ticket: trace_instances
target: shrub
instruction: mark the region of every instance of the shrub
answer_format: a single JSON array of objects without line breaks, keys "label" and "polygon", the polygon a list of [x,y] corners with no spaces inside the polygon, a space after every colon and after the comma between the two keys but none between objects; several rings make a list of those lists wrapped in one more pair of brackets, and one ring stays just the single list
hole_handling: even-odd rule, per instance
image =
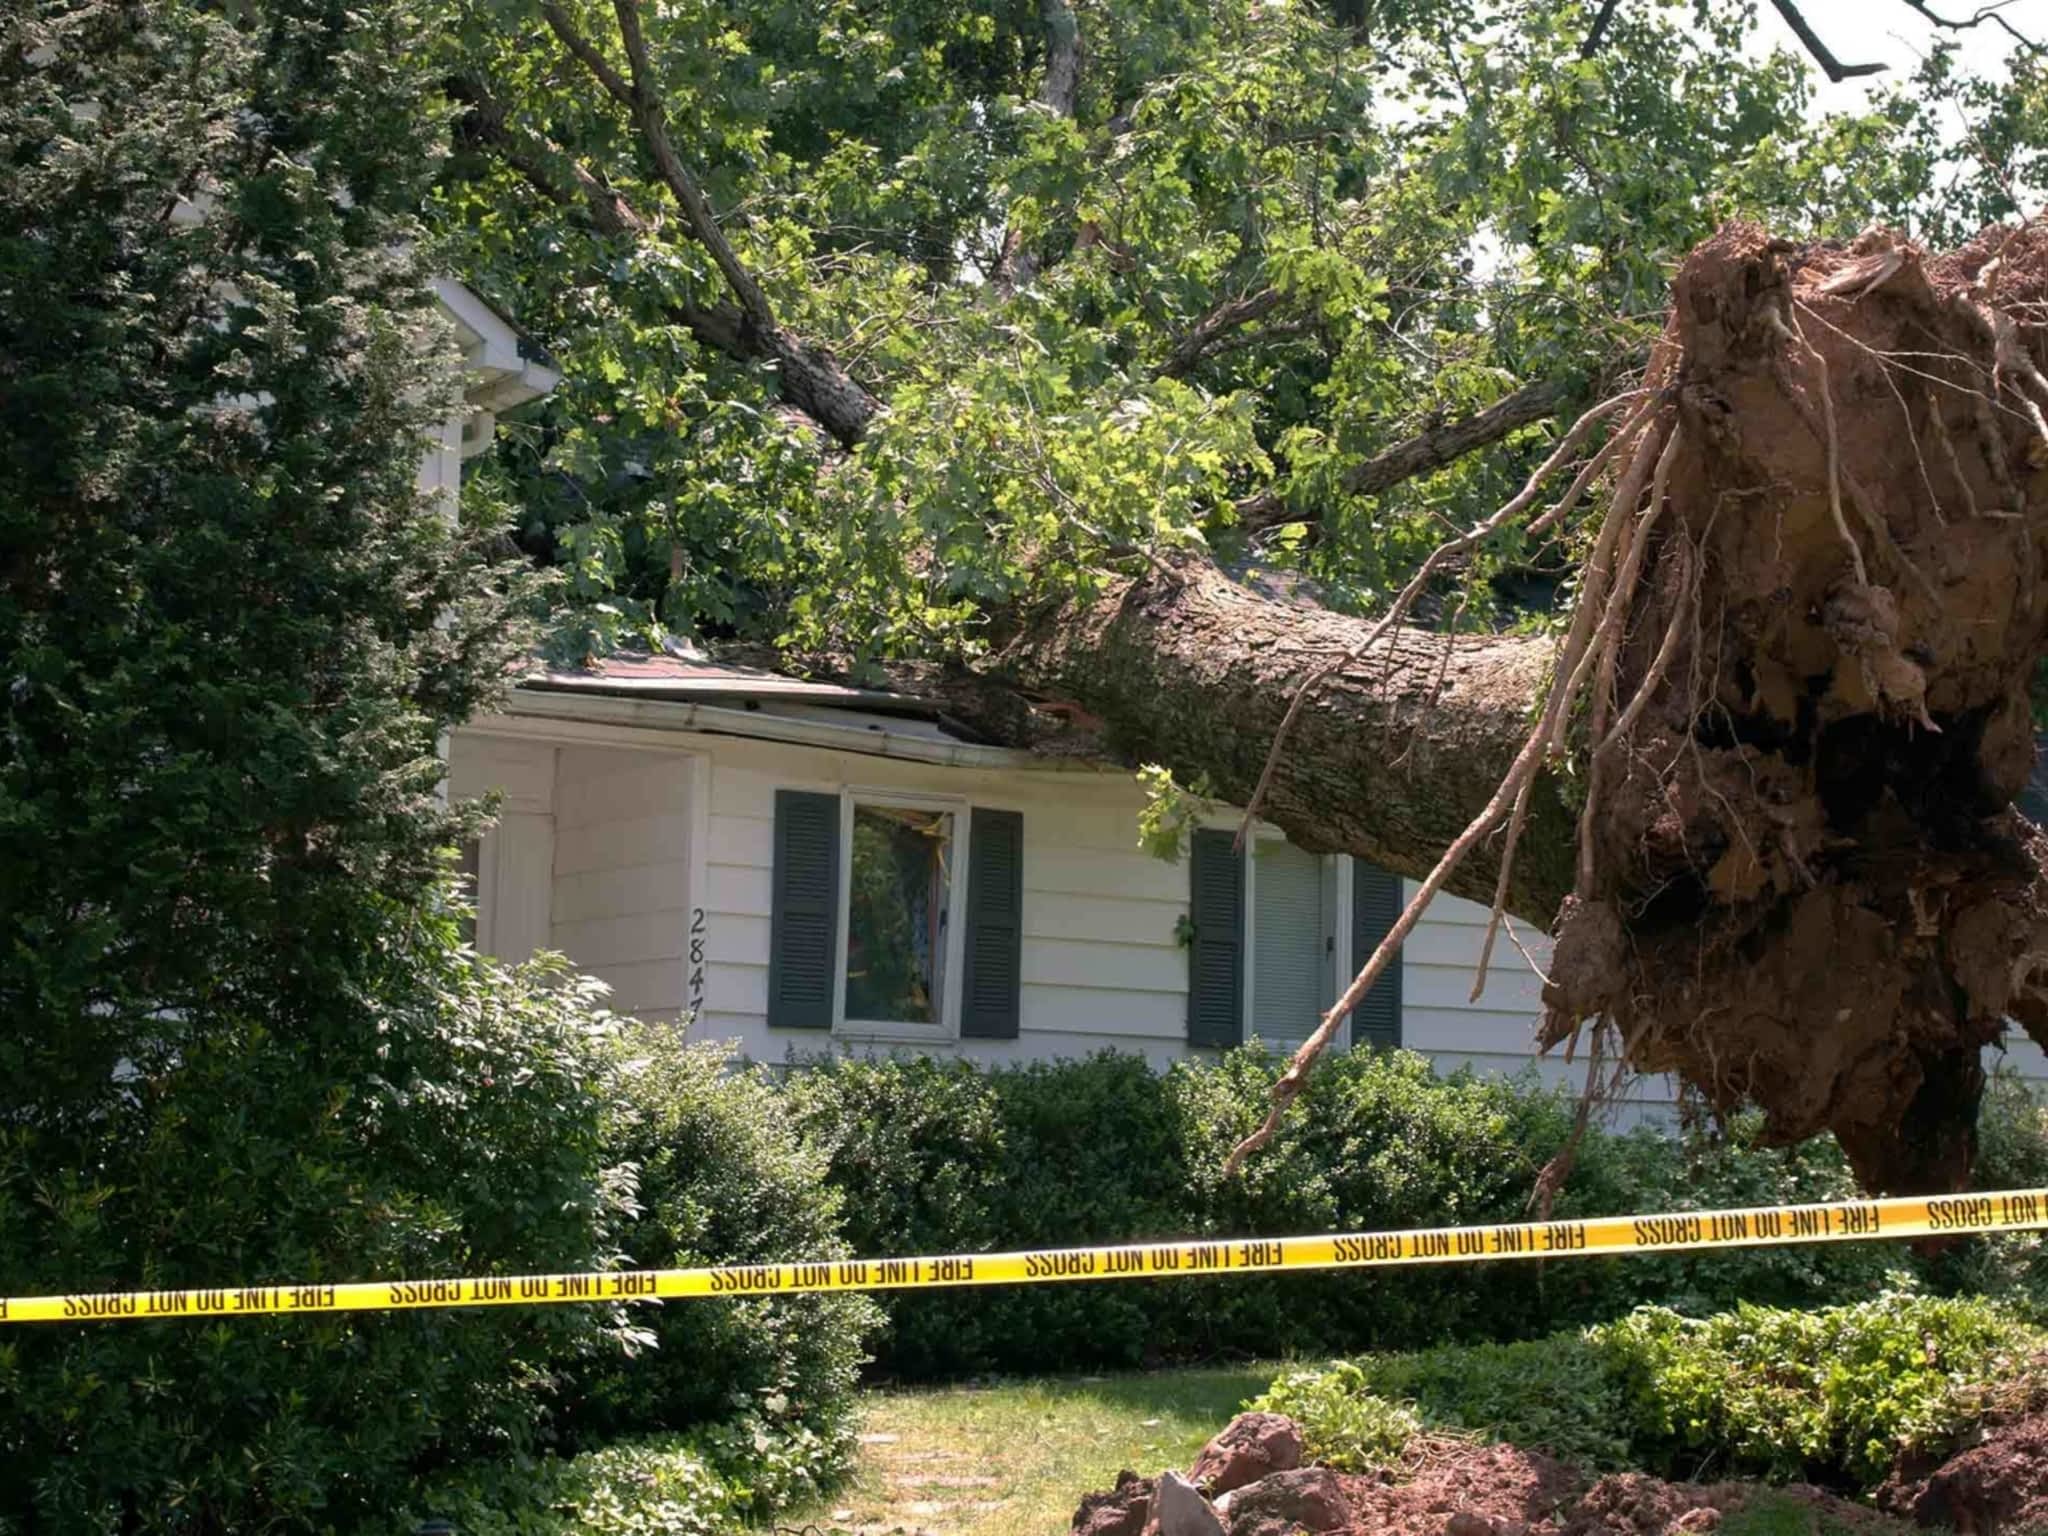
[{"label": "shrub", "polygon": [[[1997,1295],[2034,1323],[2048,1323],[2048,1235],[2038,1230],[1971,1237],[1951,1244],[1925,1265],[1931,1287],[1947,1294]],[[1972,1182],[1977,1189],[2041,1188],[2048,1185],[2048,1108],[2039,1093],[2007,1067],[1991,1074],[1979,1118],[1979,1151]]]},{"label": "shrub", "polygon": [[1438,1347],[1410,1353],[1370,1356],[1359,1363],[1364,1389],[1389,1398],[1412,1402],[1424,1423],[1433,1428],[1475,1433],[1605,1469],[1630,1465],[1635,1451],[1622,1384],[1599,1342],[1583,1334],[1566,1333],[1539,1340]]},{"label": "shrub", "polygon": [[740,1497],[693,1442],[680,1436],[622,1443],[568,1458],[549,1457],[470,1467],[439,1481],[417,1498],[418,1513],[448,1520],[462,1536],[729,1536],[744,1526]]},{"label": "shrub", "polygon": [[[687,1044],[681,1032],[664,1025],[643,1025],[628,1032],[607,1144],[609,1156],[638,1171],[638,1214],[623,1239],[632,1267],[658,1268],[840,1257],[849,1251],[840,1231],[842,1196],[824,1177],[824,1159],[794,1135],[782,1102],[762,1072],[735,1072],[726,1046]],[[690,1299],[632,1311],[642,1349],[628,1360],[607,1359],[583,1377],[573,1424],[584,1435],[721,1425],[718,1435],[754,1446],[757,1471],[777,1504],[797,1490],[773,1475],[779,1458],[790,1460],[799,1483],[816,1466],[836,1464],[850,1448],[855,1390],[868,1336],[880,1322],[879,1308],[864,1294],[826,1294],[770,1298]]]},{"label": "shrub", "polygon": [[427,1481],[411,1499],[403,1530],[430,1516],[450,1521],[463,1536],[733,1536],[827,1486],[840,1470],[840,1450],[803,1426],[750,1414],[681,1434],[634,1437],[577,1455],[526,1457],[472,1464]]},{"label": "shrub", "polygon": [[1372,1356],[1285,1375],[1254,1405],[1296,1414],[1314,1451],[1340,1467],[1379,1453],[1390,1412],[1403,1407],[1425,1428],[1482,1435],[1598,1468],[1646,1467],[1671,1477],[1692,1478],[1709,1469],[1868,1489],[1909,1449],[1943,1450],[1980,1418],[2002,1384],[2022,1381],[2040,1341],[2027,1327],[1994,1303],[1897,1293],[1853,1305],[1804,1311],[1743,1305],[1705,1319],[1686,1318],[1667,1308],[1644,1308],[1608,1326],[1533,1341],[1457,1346]]},{"label": "shrub", "polygon": [[[966,1063],[923,1059],[823,1061],[795,1075],[787,1089],[795,1120],[827,1157],[828,1179],[844,1193],[848,1239],[863,1257],[1180,1236],[1188,1218],[1174,1118],[1165,1083],[1138,1057],[1106,1053],[1083,1062],[1041,1063],[983,1073]],[[1041,1371],[1071,1364],[1139,1365],[1152,1356],[1163,1282],[1141,1280],[1114,1287],[1070,1286],[910,1292],[884,1298],[892,1324],[881,1355],[888,1370],[914,1378],[992,1368]]]},{"label": "shrub", "polygon": [[1629,1394],[1628,1418],[1642,1453],[1666,1464],[1706,1459],[1771,1476],[1873,1484],[1884,1476],[1901,1450],[1941,1446],[1966,1427],[1985,1388],[2016,1371],[2034,1338],[2010,1313],[1987,1301],[1890,1294],[1869,1302],[1807,1312],[1746,1306],[1706,1319],[1686,1319],[1666,1309],[1646,1308],[1599,1331],[1597,1340]]},{"label": "shrub", "polygon": [[[421,208],[438,177],[447,116],[431,18],[406,2],[104,5],[10,8],[0,115],[0,314],[8,381],[0,399],[0,649],[8,679],[0,774],[0,1264],[11,1291],[195,1287],[596,1266],[609,1258],[615,1188],[603,1175],[603,1021],[582,989],[473,962],[444,916],[445,852],[477,819],[437,801],[436,738],[501,690],[524,641],[505,604],[514,579],[420,494],[421,447],[457,407],[454,341],[436,326]],[[538,1441],[562,1360],[603,1346],[608,1309],[583,1307],[14,1329],[0,1348],[0,1525],[66,1533],[320,1530],[386,1510],[419,1459]],[[187,195],[208,208],[193,221],[170,216]]]},{"label": "shrub", "polygon": [[1293,1371],[1279,1378],[1266,1393],[1247,1404],[1249,1410],[1285,1414],[1302,1430],[1305,1459],[1343,1471],[1364,1472],[1393,1465],[1421,1425],[1420,1417],[1407,1405],[1388,1401],[1370,1390],[1358,1366],[1339,1361],[1325,1369]]},{"label": "shrub", "polygon": [[[1719,1128],[1695,1118],[1673,1132],[1655,1124],[1591,1139],[1558,1207],[1564,1213],[1586,1215],[1774,1206],[1850,1199],[1861,1193],[1837,1143],[1826,1135],[1789,1147],[1767,1147],[1761,1114],[1744,1111]],[[1559,1321],[1598,1321],[1646,1304],[1664,1305],[1687,1315],[1705,1316],[1744,1301],[1773,1306],[1804,1307],[1866,1299],[1882,1293],[1911,1257],[1895,1243],[1831,1243],[1674,1253],[1617,1259],[1603,1266],[1607,1291],[1599,1307]]]},{"label": "shrub", "polygon": [[[980,1071],[965,1062],[828,1058],[795,1073],[787,1088],[794,1118],[825,1153],[829,1180],[845,1193],[849,1241],[864,1256],[1522,1220],[1538,1169],[1565,1141],[1573,1115],[1569,1096],[1523,1080],[1436,1075],[1418,1054],[1356,1052],[1322,1063],[1272,1145],[1229,1182],[1220,1177],[1227,1151],[1260,1121],[1280,1061],[1248,1048],[1157,1074],[1130,1054]],[[1876,1296],[1901,1254],[1881,1245],[1839,1245],[1656,1257],[1168,1279],[884,1297],[892,1328],[880,1351],[884,1368],[903,1377],[1126,1365],[1237,1354],[1364,1350],[1435,1341],[1520,1338],[1608,1319],[1653,1299],[1702,1316],[1744,1297],[1787,1306]],[[1854,1188],[1839,1151],[1826,1139],[1792,1151],[1761,1148],[1754,1119],[1739,1119],[1721,1134],[1590,1131],[1557,1209],[1564,1216],[1839,1198]]]},{"label": "shrub", "polygon": [[[592,1269],[612,1257],[621,1188],[603,1161],[611,1027],[587,988],[542,965],[510,972],[457,951],[444,920],[397,930],[378,981],[378,1033],[328,1036],[312,1071],[308,1043],[271,1031],[266,1020],[216,1012],[212,1031],[176,1061],[136,1075],[96,1132],[96,1164],[56,1177],[37,1148],[50,1127],[16,1122],[0,1140],[0,1270],[25,1289],[89,1290]],[[543,1444],[562,1365],[618,1345],[616,1307],[546,1307],[293,1316],[270,1320],[132,1322],[16,1331],[0,1343],[0,1509],[39,1530],[212,1531],[342,1524],[386,1509],[421,1458]]]},{"label": "shrub", "polygon": [[[1419,1054],[1354,1052],[1320,1065],[1274,1142],[1230,1182],[1220,1176],[1229,1149],[1263,1117],[1271,1084],[1285,1062],[1247,1049],[1214,1064],[1185,1063],[1168,1075],[1181,1108],[1198,1231],[1220,1235],[1387,1229],[1524,1220],[1537,1173],[1565,1142],[1574,1113],[1570,1096],[1525,1077],[1505,1079],[1457,1072],[1439,1077]],[[1519,1337],[1615,1315],[1630,1305],[1627,1276],[1609,1259],[1558,1264],[1485,1264],[1235,1277],[1206,1304],[1171,1319],[1186,1349],[1373,1349],[1441,1340]],[[1635,1190],[1615,1177],[1628,1163],[1599,1154],[1614,1137],[1591,1131],[1559,1215],[1628,1209]]]}]

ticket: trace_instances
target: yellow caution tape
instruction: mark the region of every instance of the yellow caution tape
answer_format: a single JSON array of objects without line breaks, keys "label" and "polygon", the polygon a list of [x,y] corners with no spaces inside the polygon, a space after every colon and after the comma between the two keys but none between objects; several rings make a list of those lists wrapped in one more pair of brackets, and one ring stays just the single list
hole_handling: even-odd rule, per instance
[{"label": "yellow caution tape", "polygon": [[2048,1188],[1930,1198],[1918,1197],[1466,1227],[912,1257],[569,1274],[287,1285],[0,1298],[0,1323],[182,1318],[792,1294],[808,1292],[925,1288],[1561,1257],[1941,1236],[2048,1227]]}]

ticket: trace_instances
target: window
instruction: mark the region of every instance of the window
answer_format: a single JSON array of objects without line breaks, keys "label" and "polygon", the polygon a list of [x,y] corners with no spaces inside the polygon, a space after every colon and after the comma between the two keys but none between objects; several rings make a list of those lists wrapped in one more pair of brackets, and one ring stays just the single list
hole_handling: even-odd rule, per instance
[{"label": "window", "polygon": [[886,1024],[938,1025],[945,1021],[947,964],[951,924],[954,815],[951,811],[856,801],[852,804],[844,982],[843,1019]]},{"label": "window", "polygon": [[1326,891],[1326,861],[1279,837],[1262,837],[1252,846],[1252,899],[1251,1032],[1275,1047],[1293,1048],[1309,1037],[1334,996],[1330,963],[1334,953],[1334,878]]},{"label": "window", "polygon": [[856,1037],[925,1040],[954,1037],[1015,1038],[1020,1028],[1023,817],[1017,812],[928,797],[851,791],[830,793],[777,791],[766,1021],[771,1028],[835,1029]]},{"label": "window", "polygon": [[[1190,1044],[1228,1048],[1253,1035],[1282,1050],[1295,1048],[1312,1032],[1338,993],[1385,935],[1400,911],[1400,879],[1359,860],[1313,856],[1270,832],[1253,839],[1247,850],[1236,849],[1234,831],[1204,829],[1195,834],[1190,865],[1190,976],[1188,1034]],[[1346,1032],[1356,1043],[1400,1044],[1401,966],[1394,964],[1353,1012]]]}]

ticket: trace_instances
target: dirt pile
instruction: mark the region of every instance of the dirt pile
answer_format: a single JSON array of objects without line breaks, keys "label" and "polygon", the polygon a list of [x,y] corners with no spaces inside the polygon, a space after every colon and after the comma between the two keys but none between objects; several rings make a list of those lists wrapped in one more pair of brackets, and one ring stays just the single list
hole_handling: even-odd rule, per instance
[{"label": "dirt pile", "polygon": [[1979,1536],[2048,1530],[2048,1416],[2035,1416],[1993,1429],[1976,1445],[1961,1451],[1924,1476],[1896,1475],[1878,1491],[1878,1506],[1922,1526],[1952,1531],[1959,1536]]},{"label": "dirt pile", "polygon": [[1213,1498],[1272,1475],[1293,1470],[1301,1465],[1303,1446],[1302,1434],[1292,1420],[1278,1413],[1252,1412],[1240,1414],[1205,1447],[1189,1471],[1189,1480]]},{"label": "dirt pile", "polygon": [[[1675,1536],[1717,1531],[1725,1518],[1761,1496],[1785,1512],[1814,1532],[1902,1532],[1906,1527],[1884,1515],[1808,1487],[1763,1489],[1751,1483],[1678,1484],[1631,1472],[1592,1479],[1549,1456],[1513,1447],[1423,1437],[1411,1444],[1398,1475],[1346,1475],[1315,1466],[1273,1472],[1215,1496],[1210,1507],[1227,1536],[1543,1536]],[[1074,1519],[1071,1536],[1186,1536],[1181,1517],[1162,1518],[1155,1495],[1160,1482],[1126,1471],[1111,1492],[1087,1495]],[[2038,1485],[2048,1513],[2048,1479]],[[2016,1530],[2016,1526],[1985,1526],[1977,1531]],[[2041,1449],[2048,1452],[2048,1427],[2043,1427]],[[1943,1509],[1964,1509],[1953,1500]]]},{"label": "dirt pile", "polygon": [[1785,1141],[1834,1129],[1868,1186],[1891,1190],[1955,1187],[1967,1173],[1982,1077],[1977,1055],[2012,1015],[2048,1042],[2048,897],[2035,830],[2010,809],[2034,756],[2027,687],[2048,635],[2043,564],[2048,508],[2048,223],[1990,230],[1965,250],[1934,258],[1894,235],[1871,234],[1852,246],[1791,246],[1752,226],[1730,226],[1690,255],[1676,279],[1671,322],[1646,382],[1658,404],[1635,460],[1657,463],[1646,504],[1632,485],[1607,515],[1629,520],[1613,544],[1611,687],[1595,690],[1576,757],[1590,763],[1576,910],[1604,918],[1561,925],[1544,1037],[1552,1043],[1601,1018],[1633,1068],[1680,1074],[1722,1108],[1753,1100]]},{"label": "dirt pile", "polygon": [[1561,1530],[1560,1520],[1585,1490],[1578,1473],[1543,1454],[1501,1445],[1473,1446],[1457,1442],[1433,1442],[1410,1447],[1411,1475],[1404,1482],[1363,1476],[1346,1479],[1354,1518],[1349,1530],[1419,1536],[1549,1536]]}]

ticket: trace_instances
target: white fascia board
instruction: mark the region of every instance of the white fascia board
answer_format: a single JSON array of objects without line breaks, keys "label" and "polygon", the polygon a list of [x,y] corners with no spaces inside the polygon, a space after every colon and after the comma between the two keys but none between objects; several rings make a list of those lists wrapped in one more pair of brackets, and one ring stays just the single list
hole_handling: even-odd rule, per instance
[{"label": "white fascia board", "polygon": [[1101,772],[1101,765],[1092,762],[1044,757],[1025,751],[983,744],[936,740],[879,725],[810,720],[680,700],[637,699],[581,691],[514,688],[499,710],[505,716],[522,720],[571,722],[629,730],[734,736],[953,767],[1035,772]]},{"label": "white fascia board", "polygon": [[551,393],[561,382],[563,375],[559,371],[529,360],[523,360],[517,373],[484,373],[472,379],[465,389],[466,400],[476,409],[500,413]]},{"label": "white fascia board", "polygon": [[463,283],[452,278],[436,277],[431,282],[439,302],[458,328],[469,376],[465,384],[465,398],[474,408],[499,413],[550,393],[561,381],[562,373],[526,355],[518,331]]},{"label": "white fascia board", "polygon": [[466,362],[472,369],[499,374],[517,371],[520,364],[517,333],[471,290],[452,278],[434,277],[431,284],[442,307],[455,322],[465,345]]}]

